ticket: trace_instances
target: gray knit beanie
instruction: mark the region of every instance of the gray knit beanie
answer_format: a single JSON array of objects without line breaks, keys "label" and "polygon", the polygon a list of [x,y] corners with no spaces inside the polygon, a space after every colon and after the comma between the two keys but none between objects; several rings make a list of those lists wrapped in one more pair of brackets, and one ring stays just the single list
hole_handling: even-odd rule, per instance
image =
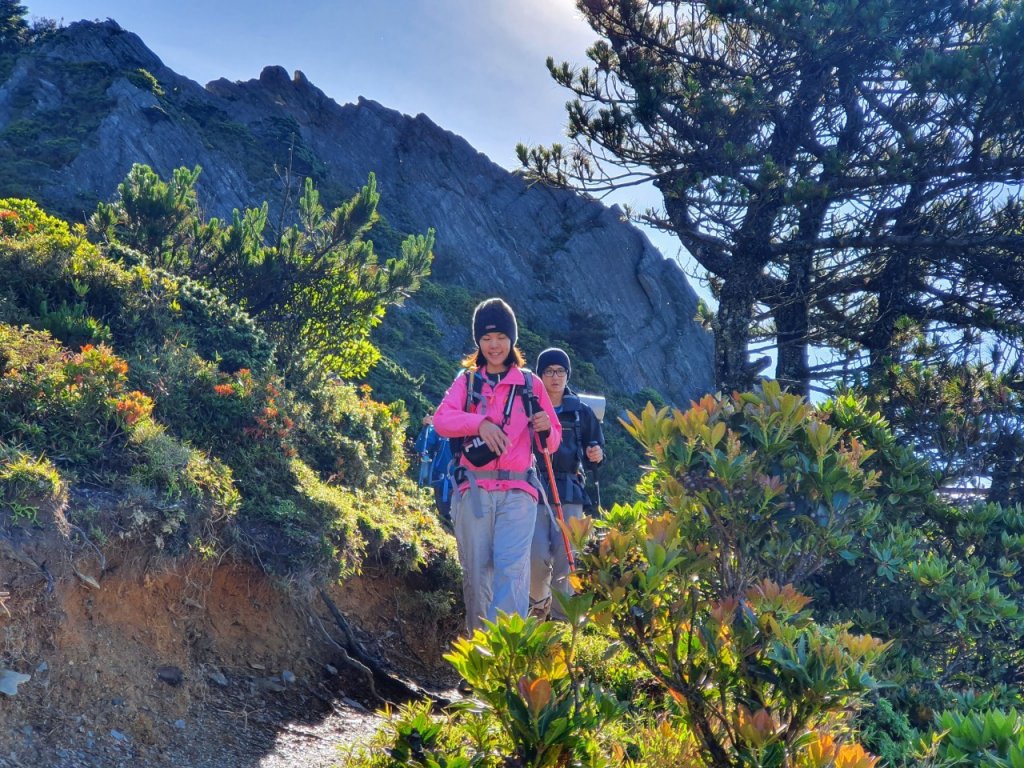
[{"label": "gray knit beanie", "polygon": [[545,369],[553,365],[560,365],[565,368],[567,375],[571,375],[571,369],[570,360],[566,352],[559,348],[548,348],[541,352],[537,359],[535,371],[538,375],[543,375]]}]

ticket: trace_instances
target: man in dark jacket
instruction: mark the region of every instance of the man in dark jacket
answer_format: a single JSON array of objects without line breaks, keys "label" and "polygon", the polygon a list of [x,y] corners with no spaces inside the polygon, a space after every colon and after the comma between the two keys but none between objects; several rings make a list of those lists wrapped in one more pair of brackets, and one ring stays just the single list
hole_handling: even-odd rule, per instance
[{"label": "man in dark jacket", "polygon": [[[562,442],[551,458],[564,520],[582,516],[584,507],[592,504],[585,489],[585,472],[595,470],[604,460],[604,439],[600,423],[591,408],[577,397],[567,385],[572,370],[568,355],[560,348],[548,348],[539,355],[535,370],[540,377],[558,416],[562,429]],[[544,456],[538,452],[537,457],[539,471],[550,506],[539,503],[531,556],[531,613],[542,618],[565,619],[564,614],[557,600],[552,600],[552,589],[566,595],[573,594],[568,579],[570,568],[562,532],[558,524]]]}]

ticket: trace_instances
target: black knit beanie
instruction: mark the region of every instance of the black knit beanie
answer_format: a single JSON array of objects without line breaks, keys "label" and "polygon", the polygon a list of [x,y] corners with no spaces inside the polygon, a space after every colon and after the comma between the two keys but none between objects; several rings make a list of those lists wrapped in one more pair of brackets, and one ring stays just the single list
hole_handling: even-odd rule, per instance
[{"label": "black knit beanie", "polygon": [[538,357],[535,370],[539,375],[543,375],[545,369],[553,365],[560,365],[565,368],[567,375],[571,375],[571,367],[569,358],[566,352],[559,348],[548,348],[541,352]]},{"label": "black knit beanie", "polygon": [[491,298],[481,302],[474,310],[473,319],[473,332],[474,340],[479,348],[480,338],[489,333],[498,332],[505,334],[510,340],[512,348],[517,342],[517,322],[513,311],[509,305],[500,298]]}]

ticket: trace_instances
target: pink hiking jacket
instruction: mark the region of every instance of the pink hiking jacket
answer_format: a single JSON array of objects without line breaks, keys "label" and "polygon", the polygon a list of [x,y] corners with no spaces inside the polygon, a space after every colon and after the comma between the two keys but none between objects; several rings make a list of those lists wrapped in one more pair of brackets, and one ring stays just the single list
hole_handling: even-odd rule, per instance
[{"label": "pink hiking jacket", "polygon": [[[464,372],[459,374],[445,395],[434,416],[433,422],[436,432],[445,437],[464,437],[470,439],[479,434],[479,426],[485,418],[500,426],[511,386],[518,388],[509,422],[503,427],[511,442],[503,454],[494,461],[476,468],[462,457],[455,457],[467,469],[482,471],[504,470],[522,473],[530,468],[532,461],[532,448],[529,443],[528,419],[521,394],[526,381],[520,368],[512,366],[496,387],[492,387],[481,367],[476,373],[484,378],[481,394],[486,404],[486,415],[466,411],[467,377]],[[552,427],[546,441],[547,448],[554,454],[561,440],[561,426],[545,389],[538,376],[534,375],[532,381],[534,393],[549,417]],[[478,479],[480,489],[488,491],[524,490],[537,500],[538,491],[524,480],[510,480]],[[468,487],[468,482],[459,487],[464,493]],[[479,407],[478,403],[470,407],[473,412]]]}]

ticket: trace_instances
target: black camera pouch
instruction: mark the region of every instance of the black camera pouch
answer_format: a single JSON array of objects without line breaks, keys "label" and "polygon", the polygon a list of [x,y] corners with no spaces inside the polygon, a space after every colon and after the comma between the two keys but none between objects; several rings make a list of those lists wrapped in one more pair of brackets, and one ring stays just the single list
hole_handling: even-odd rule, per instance
[{"label": "black camera pouch", "polygon": [[478,436],[464,444],[462,452],[466,459],[475,466],[479,467],[493,461],[497,458],[497,454],[491,449],[481,437]]}]

